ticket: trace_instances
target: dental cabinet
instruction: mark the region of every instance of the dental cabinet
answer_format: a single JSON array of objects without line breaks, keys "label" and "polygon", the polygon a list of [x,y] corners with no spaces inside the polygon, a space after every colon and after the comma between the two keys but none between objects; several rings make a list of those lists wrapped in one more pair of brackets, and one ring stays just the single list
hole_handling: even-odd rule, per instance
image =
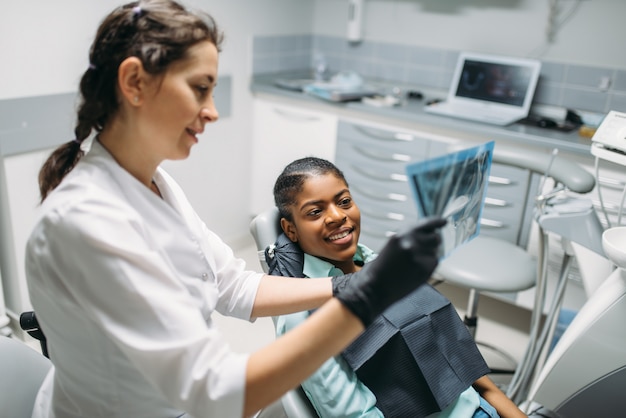
[{"label": "dental cabinet", "polygon": [[[410,225],[417,215],[405,174],[405,163],[432,157],[492,140],[499,146],[548,154],[555,148],[590,171],[594,171],[594,161],[589,151],[590,141],[573,133],[554,132],[536,127],[516,124],[504,128],[424,114],[422,101],[410,101],[401,107],[375,108],[358,102],[330,103],[295,92],[287,92],[262,81],[252,83],[255,115],[254,120],[255,160],[263,160],[263,165],[255,164],[252,174],[253,181],[272,183],[278,173],[290,160],[307,155],[315,155],[331,159],[343,170],[362,212],[362,242],[378,251],[390,235]],[[532,210],[542,176],[531,175],[525,170],[493,163],[489,186],[481,223],[481,233],[505,239],[533,252],[537,248]],[[604,165],[602,169],[599,184],[609,216],[615,218],[620,205],[625,176],[617,168]],[[335,131],[328,126],[319,134],[304,123],[280,122],[285,117],[267,112],[272,108],[322,115],[328,123],[336,122]],[[578,309],[587,297],[580,275],[581,270],[574,266],[569,275],[568,289],[563,307]],[[550,255],[547,298],[555,288],[551,281],[556,281],[563,251],[556,236],[550,243]],[[528,309],[533,307],[534,290],[530,289],[516,294],[497,294],[492,296]],[[271,189],[269,185],[262,190],[253,186],[252,215],[271,205]],[[585,196],[591,199],[596,209],[600,209],[597,189]],[[286,158],[284,147],[289,147],[293,158]]]},{"label": "dental cabinet", "polygon": [[[380,250],[390,236],[412,225],[418,217],[412,194],[405,174],[405,167],[408,162],[417,161],[442,155],[463,146],[463,142],[455,139],[414,131],[387,129],[359,123],[339,121],[336,162],[344,172],[351,186],[351,190],[362,211],[362,242],[376,251]],[[530,186],[537,181],[524,170],[494,163],[491,171],[489,188],[481,223],[481,233],[501,238],[521,246],[526,246],[531,219],[529,215],[530,194],[534,194],[534,189]]]}]

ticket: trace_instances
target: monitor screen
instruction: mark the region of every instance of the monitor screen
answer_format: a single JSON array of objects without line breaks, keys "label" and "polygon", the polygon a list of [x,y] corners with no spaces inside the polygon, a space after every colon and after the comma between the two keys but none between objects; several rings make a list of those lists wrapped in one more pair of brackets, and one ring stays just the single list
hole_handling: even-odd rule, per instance
[{"label": "monitor screen", "polygon": [[535,70],[529,66],[490,62],[471,59],[466,59],[463,63],[456,90],[456,96],[505,104],[522,107],[533,79]]}]

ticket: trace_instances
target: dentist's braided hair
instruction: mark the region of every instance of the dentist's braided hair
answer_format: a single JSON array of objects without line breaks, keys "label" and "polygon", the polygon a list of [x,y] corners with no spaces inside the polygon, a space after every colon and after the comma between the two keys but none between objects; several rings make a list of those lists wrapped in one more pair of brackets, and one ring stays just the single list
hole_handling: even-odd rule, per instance
[{"label": "dentist's braided hair", "polygon": [[39,174],[39,185],[42,202],[61,181],[66,174],[70,172],[84,154],[80,144],[94,132],[101,132],[118,110],[119,104],[116,86],[118,67],[127,58],[133,56],[140,59],[145,70],[152,75],[163,75],[171,64],[185,58],[189,48],[202,41],[208,41],[214,44],[219,51],[223,37],[213,18],[207,14],[189,11],[176,1],[168,0],[143,0],[131,2],[116,9],[103,20],[98,29],[89,54],[89,66],[80,80],[80,102],[77,113],[77,122],[74,130],[75,138],[57,148],[43,165]]}]

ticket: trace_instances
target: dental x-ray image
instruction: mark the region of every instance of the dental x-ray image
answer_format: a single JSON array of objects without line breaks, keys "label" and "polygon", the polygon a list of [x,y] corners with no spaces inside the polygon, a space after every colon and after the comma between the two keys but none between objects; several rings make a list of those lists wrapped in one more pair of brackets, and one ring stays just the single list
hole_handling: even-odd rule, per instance
[{"label": "dental x-ray image", "polygon": [[449,223],[441,230],[442,238],[441,258],[448,256],[454,249],[476,237],[480,231],[480,220],[485,201],[494,145],[493,141],[481,145],[427,160],[412,163],[406,166],[406,170],[414,195],[420,217],[439,216],[446,218]]}]

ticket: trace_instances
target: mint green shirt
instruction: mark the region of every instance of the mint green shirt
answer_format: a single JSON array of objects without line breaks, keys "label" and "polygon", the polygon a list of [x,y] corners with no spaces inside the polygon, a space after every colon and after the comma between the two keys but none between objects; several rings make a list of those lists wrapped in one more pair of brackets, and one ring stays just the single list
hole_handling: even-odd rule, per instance
[{"label": "mint green shirt", "polygon": [[[325,418],[343,417],[348,418],[372,418],[383,417],[382,412],[376,406],[376,397],[357,377],[355,372],[350,368],[343,358],[339,355],[328,360],[311,376],[301,384],[304,391],[320,417]],[[471,418],[481,402],[478,394],[471,386],[458,397],[458,399],[443,411],[428,416],[427,418]],[[340,270],[330,263],[305,253],[303,273],[307,277],[324,277],[335,276],[345,274]],[[279,336],[294,328],[305,320],[309,315],[308,311],[278,317],[276,324],[276,331]],[[353,260],[360,262],[370,262],[377,256],[374,252],[360,243]]]}]

